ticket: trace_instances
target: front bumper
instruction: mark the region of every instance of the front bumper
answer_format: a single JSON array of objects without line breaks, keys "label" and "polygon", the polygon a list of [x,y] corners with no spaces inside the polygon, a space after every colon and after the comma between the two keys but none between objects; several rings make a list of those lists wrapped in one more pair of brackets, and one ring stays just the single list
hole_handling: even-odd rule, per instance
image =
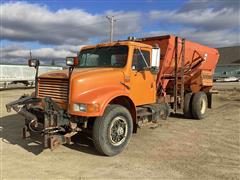
[{"label": "front bumper", "polygon": [[[12,109],[25,118],[25,125],[23,129],[23,138],[25,139],[30,137],[32,133],[40,133],[43,137],[43,148],[51,148],[51,150],[55,149],[58,145],[66,143],[71,144],[71,137],[77,133],[77,131],[67,127],[70,122],[70,118],[61,107],[56,104],[50,97],[46,97],[42,99],[41,98],[37,98],[26,96],[20,98],[20,99],[7,104],[6,105],[7,110],[9,113]],[[40,103],[44,105],[40,107],[36,105],[40,104]]]}]

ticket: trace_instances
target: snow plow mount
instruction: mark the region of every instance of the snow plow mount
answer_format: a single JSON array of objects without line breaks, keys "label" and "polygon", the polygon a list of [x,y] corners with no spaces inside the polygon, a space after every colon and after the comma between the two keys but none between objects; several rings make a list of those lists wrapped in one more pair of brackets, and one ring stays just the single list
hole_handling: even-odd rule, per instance
[{"label": "snow plow mount", "polygon": [[[50,97],[46,97],[42,99],[28,96],[24,96],[17,100],[6,104],[7,111],[10,112],[12,109],[25,118],[25,125],[23,131],[22,138],[26,139],[31,137],[31,133],[38,133],[42,135],[43,139],[42,143],[44,148],[49,148],[53,150],[60,145],[65,143],[72,144],[71,137],[75,135],[80,130],[76,131],[66,127],[69,123],[69,116],[65,113],[63,109],[56,104]],[[40,103],[44,103],[44,108],[38,108],[40,107],[35,105]]]}]

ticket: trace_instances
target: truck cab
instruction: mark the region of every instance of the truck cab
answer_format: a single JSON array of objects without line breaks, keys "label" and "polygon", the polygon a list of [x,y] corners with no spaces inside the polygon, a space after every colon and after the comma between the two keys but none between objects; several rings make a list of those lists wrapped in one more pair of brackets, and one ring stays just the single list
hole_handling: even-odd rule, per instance
[{"label": "truck cab", "polygon": [[[81,50],[77,57],[68,57],[67,61],[75,60],[78,64],[75,64],[70,77],[68,77],[68,70],[47,73],[39,77],[38,84],[38,97],[43,98],[51,96],[54,101],[58,103],[67,110],[70,115],[89,117],[103,116],[105,109],[111,101],[116,101],[114,100],[123,101],[119,99],[127,99],[129,104],[133,105],[132,107],[155,103],[156,101],[156,69],[158,65],[152,63],[152,46],[136,42],[128,41],[121,42],[101,44],[94,46],[87,46],[81,49]],[[65,82],[66,87],[69,82],[69,92],[66,88],[63,92],[64,87],[62,82]],[[133,116],[136,110],[131,110]],[[153,51],[156,53],[161,53],[158,51]]]}]

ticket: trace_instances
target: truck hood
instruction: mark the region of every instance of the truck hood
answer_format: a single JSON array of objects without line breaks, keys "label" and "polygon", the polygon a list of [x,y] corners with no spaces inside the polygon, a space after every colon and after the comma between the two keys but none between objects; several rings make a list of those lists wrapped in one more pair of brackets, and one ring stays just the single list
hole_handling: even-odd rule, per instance
[{"label": "truck hood", "polygon": [[[97,92],[104,89],[124,89],[124,86],[121,84],[124,83],[124,74],[121,68],[77,68],[73,70],[70,82],[70,99],[74,101],[80,96],[94,91]],[[67,69],[65,70],[58,71],[54,71],[47,73],[43,74],[38,78],[53,78],[64,79],[68,79],[68,71]]]},{"label": "truck hood", "polygon": [[[91,78],[98,79],[98,77],[104,77],[110,75],[118,74],[122,74],[121,77],[123,74],[123,73],[121,69],[115,68],[77,68],[73,70],[71,80],[78,78],[76,79],[83,81],[87,78],[87,79]],[[40,75],[39,78],[52,78],[67,79],[68,77],[68,69],[64,69],[66,70],[60,70],[48,72]]]},{"label": "truck hood", "polygon": [[[74,70],[74,71],[71,78],[70,95],[70,101],[73,103],[82,103],[89,104],[96,103],[104,105],[101,103],[101,98],[106,99],[108,98],[109,92],[119,91],[120,90],[124,90],[125,87],[120,83],[124,83],[124,74],[122,70],[121,69],[113,68],[97,68],[95,69],[78,69]],[[108,95],[105,94],[107,93]]]}]

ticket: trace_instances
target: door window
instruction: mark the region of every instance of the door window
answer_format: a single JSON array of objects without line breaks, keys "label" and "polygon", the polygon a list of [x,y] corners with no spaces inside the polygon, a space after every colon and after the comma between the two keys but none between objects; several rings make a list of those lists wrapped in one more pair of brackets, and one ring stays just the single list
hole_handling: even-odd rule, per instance
[{"label": "door window", "polygon": [[[136,49],[135,48],[133,56],[132,69],[134,70],[143,69],[150,65],[150,52],[148,51]],[[144,60],[143,58],[144,56]]]}]

